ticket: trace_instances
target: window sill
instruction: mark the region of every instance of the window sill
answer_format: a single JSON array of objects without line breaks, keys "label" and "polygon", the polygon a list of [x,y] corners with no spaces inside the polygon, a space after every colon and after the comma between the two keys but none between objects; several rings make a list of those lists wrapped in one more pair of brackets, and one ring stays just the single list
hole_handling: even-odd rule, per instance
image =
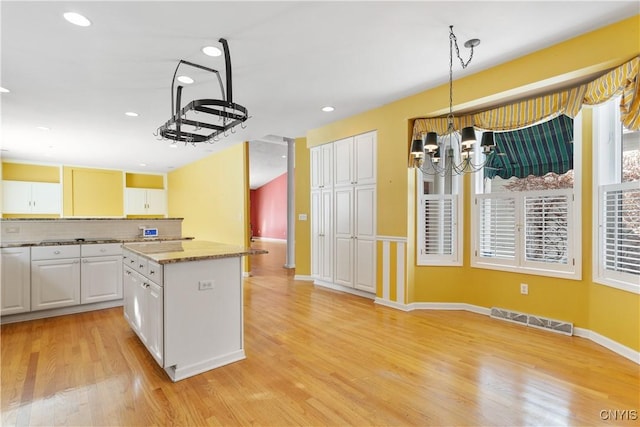
[{"label": "window sill", "polygon": [[472,261],[471,266],[473,268],[504,271],[515,273],[533,275],[551,277],[573,280],[582,280],[581,272],[576,265],[576,271],[570,271],[548,270],[523,266],[506,265]]},{"label": "window sill", "polygon": [[597,284],[614,288],[624,291],[636,294],[640,294],[640,285],[616,280],[614,279],[610,279],[602,277],[597,277],[593,279],[593,282]]}]

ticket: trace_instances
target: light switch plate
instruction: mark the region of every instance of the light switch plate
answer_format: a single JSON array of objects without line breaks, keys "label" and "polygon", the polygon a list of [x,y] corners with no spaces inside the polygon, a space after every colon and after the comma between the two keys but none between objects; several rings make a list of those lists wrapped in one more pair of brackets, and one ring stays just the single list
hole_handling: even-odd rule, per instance
[{"label": "light switch plate", "polygon": [[199,290],[213,290],[215,287],[215,281],[213,280],[201,280],[203,281],[199,281],[198,286],[199,284]]}]

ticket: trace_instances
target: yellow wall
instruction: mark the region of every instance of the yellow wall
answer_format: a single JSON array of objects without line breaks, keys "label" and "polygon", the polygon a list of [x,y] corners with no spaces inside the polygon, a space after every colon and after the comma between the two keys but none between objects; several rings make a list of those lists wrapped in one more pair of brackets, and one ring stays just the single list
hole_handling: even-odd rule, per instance
[{"label": "yellow wall", "polygon": [[18,163],[2,162],[2,180],[29,181],[36,182],[59,183],[60,181],[60,168],[56,166],[48,166]]},{"label": "yellow wall", "polygon": [[124,213],[123,171],[69,167],[65,166],[63,170],[63,210],[64,216],[100,217],[122,217]]},{"label": "yellow wall", "polygon": [[164,179],[163,175],[150,174],[130,173],[125,174],[126,187],[133,188],[141,188],[160,189],[164,189]]},{"label": "yellow wall", "polygon": [[[584,134],[582,207],[583,217],[583,279],[578,281],[470,268],[469,238],[470,190],[469,178],[465,180],[464,267],[415,267],[415,194],[412,188],[414,176],[410,170],[407,176],[408,149],[411,137],[411,118],[441,115],[448,107],[448,85],[443,85],[367,112],[307,132],[307,146],[311,147],[374,129],[378,130],[378,235],[407,236],[407,302],[461,302],[486,307],[496,306],[573,322],[576,326],[594,331],[635,350],[640,352],[640,295],[593,283],[591,276],[591,258],[592,208],[590,119],[583,120]],[[507,96],[524,96],[531,91],[614,67],[640,53],[640,15],[631,18],[455,81],[455,108],[477,108],[498,103]],[[309,187],[301,180],[310,173],[307,164],[306,169],[296,168],[296,205],[304,203],[308,206]],[[519,295],[519,283],[529,284],[529,296]],[[300,257],[307,253],[297,251],[296,265],[303,265]],[[298,158],[310,156],[308,150],[296,153]],[[378,263],[378,278],[382,266]],[[295,240],[304,238],[298,233]]]},{"label": "yellow wall", "polygon": [[168,199],[168,212],[170,217],[184,217],[182,227],[183,235],[200,239],[244,246],[246,238],[246,229],[248,220],[245,193],[249,187],[246,176],[246,169],[248,162],[245,143],[235,145],[171,172],[167,175]]},{"label": "yellow wall", "polygon": [[[306,146],[306,138],[299,138],[295,140],[295,191],[294,195],[295,199],[295,269],[296,275],[303,276],[307,276],[311,274],[310,250],[310,244],[311,217],[309,192],[310,184],[310,160],[309,151]],[[302,222],[299,218],[300,213],[307,215],[307,220]]]}]

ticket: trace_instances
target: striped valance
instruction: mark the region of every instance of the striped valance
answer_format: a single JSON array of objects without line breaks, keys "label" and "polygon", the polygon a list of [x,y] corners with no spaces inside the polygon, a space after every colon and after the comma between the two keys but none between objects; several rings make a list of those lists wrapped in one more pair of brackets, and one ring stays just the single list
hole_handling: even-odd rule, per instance
[{"label": "striped valance", "polygon": [[[623,95],[620,106],[622,121],[626,127],[633,130],[640,130],[640,81],[638,77],[640,69],[640,56],[632,59],[591,82],[572,88],[547,95],[525,100],[469,115],[454,117],[454,126],[458,129],[467,126],[473,126],[486,130],[502,131],[522,128],[553,117],[563,114],[572,118],[579,112],[583,104],[590,105],[598,104],[606,101],[617,95]],[[413,139],[420,138],[423,133],[433,131],[441,135],[447,132],[447,117],[437,117],[435,118],[422,118],[414,120]]]}]

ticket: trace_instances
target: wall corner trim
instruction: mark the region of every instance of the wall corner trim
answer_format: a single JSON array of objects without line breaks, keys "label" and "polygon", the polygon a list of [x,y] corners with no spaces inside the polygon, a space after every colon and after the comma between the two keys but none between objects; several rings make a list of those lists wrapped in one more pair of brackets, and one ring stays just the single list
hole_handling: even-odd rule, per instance
[{"label": "wall corner trim", "polygon": [[[462,310],[489,316],[491,312],[489,308],[463,303],[452,303],[426,302],[403,304],[379,298],[375,298],[375,303],[384,306],[407,312],[415,310]],[[574,327],[574,336],[588,339],[637,364],[640,365],[640,352],[630,348],[609,338],[591,330],[582,328]]]}]

